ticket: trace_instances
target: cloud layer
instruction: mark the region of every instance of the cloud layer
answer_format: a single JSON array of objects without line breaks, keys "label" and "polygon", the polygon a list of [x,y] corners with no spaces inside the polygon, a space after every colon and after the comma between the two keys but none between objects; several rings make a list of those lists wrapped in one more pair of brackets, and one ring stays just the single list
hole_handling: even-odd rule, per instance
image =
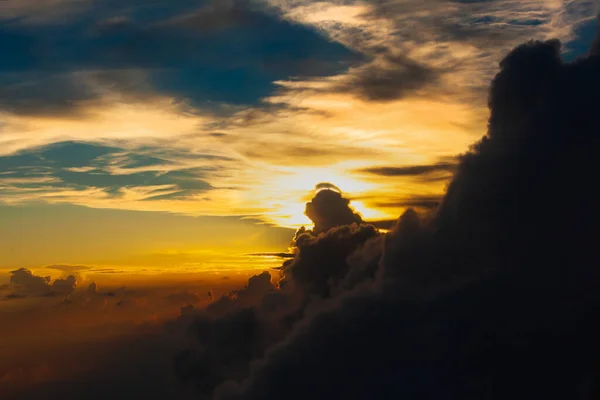
[{"label": "cloud layer", "polygon": [[[285,283],[277,296],[302,299],[294,310],[275,321],[297,321],[272,345],[244,355],[247,378],[241,381],[236,373],[216,388],[214,399],[335,397],[422,398],[506,397],[593,398],[598,389],[598,372],[594,362],[600,351],[595,339],[598,333],[593,315],[600,305],[595,289],[599,279],[593,233],[599,217],[592,197],[573,196],[576,190],[595,175],[595,145],[598,140],[594,112],[600,87],[599,59],[594,56],[569,63],[561,61],[559,41],[528,42],[515,48],[503,61],[490,89],[490,118],[488,134],[463,156],[440,207],[432,215],[422,216],[411,210],[403,214],[394,229],[382,239],[377,232],[355,241],[358,231],[373,229],[365,225],[337,227],[310,239],[297,236],[297,257],[284,265]],[[257,318],[248,332],[261,332],[254,343],[264,343],[264,320]],[[243,313],[260,313],[265,303],[259,303]],[[358,270],[352,287],[339,286]],[[248,320],[239,313],[238,323],[245,327]]]}]

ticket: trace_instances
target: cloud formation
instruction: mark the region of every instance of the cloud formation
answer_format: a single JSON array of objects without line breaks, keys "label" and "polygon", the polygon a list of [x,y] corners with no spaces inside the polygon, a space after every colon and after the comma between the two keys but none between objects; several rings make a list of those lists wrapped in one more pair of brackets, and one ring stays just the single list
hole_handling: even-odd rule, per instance
[{"label": "cloud formation", "polygon": [[600,306],[600,299],[593,288],[600,280],[593,242],[598,213],[593,198],[572,195],[596,175],[595,150],[598,139],[594,111],[600,91],[599,59],[594,56],[567,64],[561,60],[559,41],[529,42],[514,49],[501,63],[501,69],[490,89],[490,118],[488,134],[462,157],[455,176],[437,212],[425,219],[412,210],[406,212],[378,250],[382,258],[375,283],[345,293],[298,324],[283,341],[269,349],[241,385],[225,383],[216,392],[215,399],[336,397],[363,398],[375,395],[380,398],[463,398],[469,395],[494,398],[518,397],[591,398],[597,393],[598,373],[595,362],[600,350],[594,338],[599,334],[593,316]]}]

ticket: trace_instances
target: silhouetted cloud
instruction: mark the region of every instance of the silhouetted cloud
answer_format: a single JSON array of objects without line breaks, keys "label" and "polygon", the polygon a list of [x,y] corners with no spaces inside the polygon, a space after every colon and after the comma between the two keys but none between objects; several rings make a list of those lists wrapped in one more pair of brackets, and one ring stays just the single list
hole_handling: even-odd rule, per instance
[{"label": "silhouetted cloud", "polygon": [[457,163],[448,163],[445,162],[428,165],[419,165],[396,167],[371,167],[360,170],[362,172],[369,174],[389,177],[398,176],[404,177],[405,176],[421,176],[439,172],[446,173],[453,173],[457,167]]},{"label": "silhouetted cloud", "polygon": [[57,279],[52,281],[50,276],[43,277],[34,275],[30,270],[23,268],[11,272],[10,283],[10,287],[16,295],[25,296],[67,296],[73,293],[77,285],[77,279],[74,275],[70,275],[63,279]]},{"label": "silhouetted cloud", "polygon": [[299,285],[305,293],[313,293],[323,297],[329,297],[331,292],[346,276],[351,268],[347,260],[350,255],[356,251],[369,240],[379,236],[378,230],[372,225],[358,225],[355,221],[349,224],[337,224],[315,237],[309,232],[298,234],[295,241],[298,251],[296,258],[290,263],[284,266],[285,275],[293,280],[294,284]]},{"label": "silhouetted cloud", "polygon": [[415,93],[429,84],[433,84],[440,78],[441,72],[429,66],[422,64],[403,55],[385,55],[376,61],[355,69],[348,80],[334,89],[354,93],[360,97],[373,101],[392,101]]},{"label": "silhouetted cloud", "polygon": [[302,321],[282,341],[268,349],[243,383],[225,382],[217,389],[214,399],[261,398],[453,398],[480,397],[499,398],[595,398],[600,382],[595,362],[600,353],[596,338],[600,332],[594,316],[600,309],[600,296],[594,288],[600,283],[595,233],[600,217],[594,196],[573,195],[594,181],[598,168],[595,161],[598,137],[595,108],[600,100],[600,59],[594,56],[571,63],[561,61],[558,41],[529,42],[516,48],[503,61],[490,89],[490,117],[488,134],[463,157],[439,209],[426,219],[409,209],[378,249],[382,257],[374,285],[362,285],[328,302]]},{"label": "silhouetted cloud", "polygon": [[313,221],[314,225],[313,231],[316,235],[326,232],[333,227],[354,224],[360,224],[363,222],[362,217],[351,209],[349,205],[349,200],[343,197],[341,192],[329,189],[325,189],[317,192],[316,196],[307,204],[305,214]]},{"label": "silhouetted cloud", "polygon": [[[267,349],[284,338],[293,328],[319,302],[352,288],[368,280],[374,280],[380,253],[369,251],[377,246],[370,245],[371,241],[382,238],[376,228],[362,223],[349,206],[349,200],[343,198],[341,192],[333,184],[321,184],[316,187],[320,190],[306,207],[306,213],[316,218],[314,230],[299,229],[294,242],[294,257],[284,262],[281,270],[282,278],[275,282],[277,278],[266,272],[250,278],[246,287],[223,296],[211,302],[204,310],[184,309],[179,323],[190,323],[188,335],[200,344],[200,350],[191,349],[180,354],[175,363],[176,372],[184,381],[191,384],[202,393],[209,393],[224,381],[241,379],[248,374],[252,361],[262,357]],[[322,232],[316,229],[317,221],[323,230],[322,221],[328,221],[330,228]]]}]

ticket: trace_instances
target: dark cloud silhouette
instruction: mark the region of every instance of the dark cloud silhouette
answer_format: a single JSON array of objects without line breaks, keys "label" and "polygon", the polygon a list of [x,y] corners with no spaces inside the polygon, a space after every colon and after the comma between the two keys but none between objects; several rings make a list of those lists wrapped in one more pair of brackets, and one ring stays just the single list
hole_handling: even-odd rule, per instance
[{"label": "dark cloud silhouette", "polygon": [[343,198],[342,192],[329,189],[320,190],[312,200],[306,204],[305,214],[312,220],[314,224],[313,233],[318,234],[326,232],[333,227],[354,224],[360,224],[363,222],[362,217],[350,208],[348,199]]},{"label": "dark cloud silhouette", "polygon": [[200,349],[193,348],[180,354],[175,363],[176,371],[183,381],[191,384],[201,393],[208,394],[224,381],[244,379],[251,369],[251,362],[262,357],[267,349],[283,339],[293,328],[295,324],[319,307],[320,302],[374,278],[381,253],[371,249],[378,247],[371,243],[382,237],[374,226],[364,224],[349,206],[349,200],[344,198],[338,188],[330,184],[320,184],[312,201],[306,204],[306,213],[314,218],[315,226],[313,230],[299,229],[294,242],[293,258],[285,261],[280,271],[283,276],[279,279],[267,272],[252,277],[245,288],[232,292],[213,301],[204,310],[184,309],[179,323],[190,323],[187,335],[199,343]]},{"label": "dark cloud silhouette", "polygon": [[489,133],[462,157],[456,175],[435,215],[424,218],[409,209],[378,248],[381,255],[375,283],[342,293],[305,318],[282,341],[268,349],[240,386],[232,381],[224,383],[216,390],[214,399],[337,398],[541,398],[596,398],[600,392],[598,326],[594,317],[600,309],[598,255],[595,244],[595,233],[600,217],[594,196],[579,196],[581,188],[590,186],[597,174],[596,151],[599,139],[595,113],[600,96],[600,60],[596,55],[570,63],[561,61],[558,41],[529,42],[513,50],[503,61],[490,90]]},{"label": "dark cloud silhouette", "polygon": [[[372,225],[357,225],[355,221],[350,224],[337,224],[318,236],[313,236],[309,231],[296,236],[296,245],[298,250],[296,258],[290,263],[284,266],[285,275],[293,280],[294,284],[299,285],[305,293],[313,293],[323,297],[329,297],[332,289],[340,283],[346,276],[350,268],[347,258],[368,241],[379,236],[378,230]],[[315,199],[319,197],[323,191],[318,193]],[[309,208],[307,204],[307,212]]]},{"label": "dark cloud silhouette", "polygon": [[77,279],[74,275],[70,275],[63,279],[57,279],[52,281],[50,276],[43,277],[34,275],[30,270],[23,268],[11,272],[10,283],[10,287],[15,295],[26,296],[67,296],[74,292],[77,285]]},{"label": "dark cloud silhouette", "polygon": [[600,15],[598,18],[598,26],[597,28],[598,32],[595,39],[590,48],[589,55],[592,56],[596,56],[600,54]]}]

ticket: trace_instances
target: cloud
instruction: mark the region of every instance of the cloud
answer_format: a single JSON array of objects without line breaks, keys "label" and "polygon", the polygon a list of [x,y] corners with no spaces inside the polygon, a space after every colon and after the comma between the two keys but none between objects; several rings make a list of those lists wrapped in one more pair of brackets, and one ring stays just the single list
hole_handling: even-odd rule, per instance
[{"label": "cloud", "polygon": [[[355,222],[338,219],[338,225],[332,225],[328,231],[317,234],[316,221],[313,230],[299,229],[294,242],[294,256],[282,264],[280,279],[268,272],[253,276],[243,289],[233,291],[213,301],[203,310],[183,309],[179,323],[189,324],[188,335],[198,344],[176,357],[175,368],[178,376],[201,393],[209,393],[222,382],[232,379],[239,380],[247,374],[253,360],[260,358],[268,348],[283,339],[304,316],[321,301],[358,285],[368,279],[374,280],[380,254],[370,254],[370,240],[381,238],[380,234],[373,226]],[[321,184],[322,189],[306,207],[307,214],[313,209],[313,204],[331,200],[327,208],[318,208],[321,216],[328,212],[332,218],[349,209],[348,200],[343,198],[340,192],[331,190],[335,185]],[[365,256],[352,256],[356,252]]]},{"label": "cloud", "polygon": [[359,97],[372,101],[387,101],[396,100],[419,91],[430,84],[434,84],[439,80],[441,73],[430,67],[419,63],[403,55],[392,55],[388,54],[373,62],[352,71],[348,80],[334,88],[343,92],[355,93]]},{"label": "cloud", "polygon": [[305,214],[313,221],[314,225],[313,233],[317,235],[326,232],[330,229],[337,226],[356,224],[361,224],[363,221],[361,216],[353,211],[349,206],[349,200],[343,198],[340,192],[328,189],[318,191],[314,198],[310,202],[306,204],[306,209]]},{"label": "cloud", "polygon": [[269,348],[240,385],[227,381],[217,389],[214,399],[255,398],[364,397],[397,398],[532,397],[593,398],[598,377],[594,362],[600,353],[595,337],[600,333],[593,317],[599,308],[600,298],[592,288],[599,283],[594,231],[600,217],[593,197],[572,196],[597,176],[595,151],[598,139],[594,107],[600,92],[599,59],[594,56],[569,63],[561,61],[558,41],[529,42],[514,49],[501,63],[501,69],[490,88],[490,117],[488,134],[462,157],[455,176],[437,212],[425,219],[412,210],[406,212],[378,250],[382,258],[374,285],[363,285],[325,304],[301,322],[281,342]]},{"label": "cloud", "polygon": [[11,270],[10,287],[17,296],[67,296],[73,293],[77,285],[77,279],[74,275],[70,275],[63,279],[56,279],[53,282],[49,276],[45,277],[33,275],[31,271],[24,268],[12,271]]}]

